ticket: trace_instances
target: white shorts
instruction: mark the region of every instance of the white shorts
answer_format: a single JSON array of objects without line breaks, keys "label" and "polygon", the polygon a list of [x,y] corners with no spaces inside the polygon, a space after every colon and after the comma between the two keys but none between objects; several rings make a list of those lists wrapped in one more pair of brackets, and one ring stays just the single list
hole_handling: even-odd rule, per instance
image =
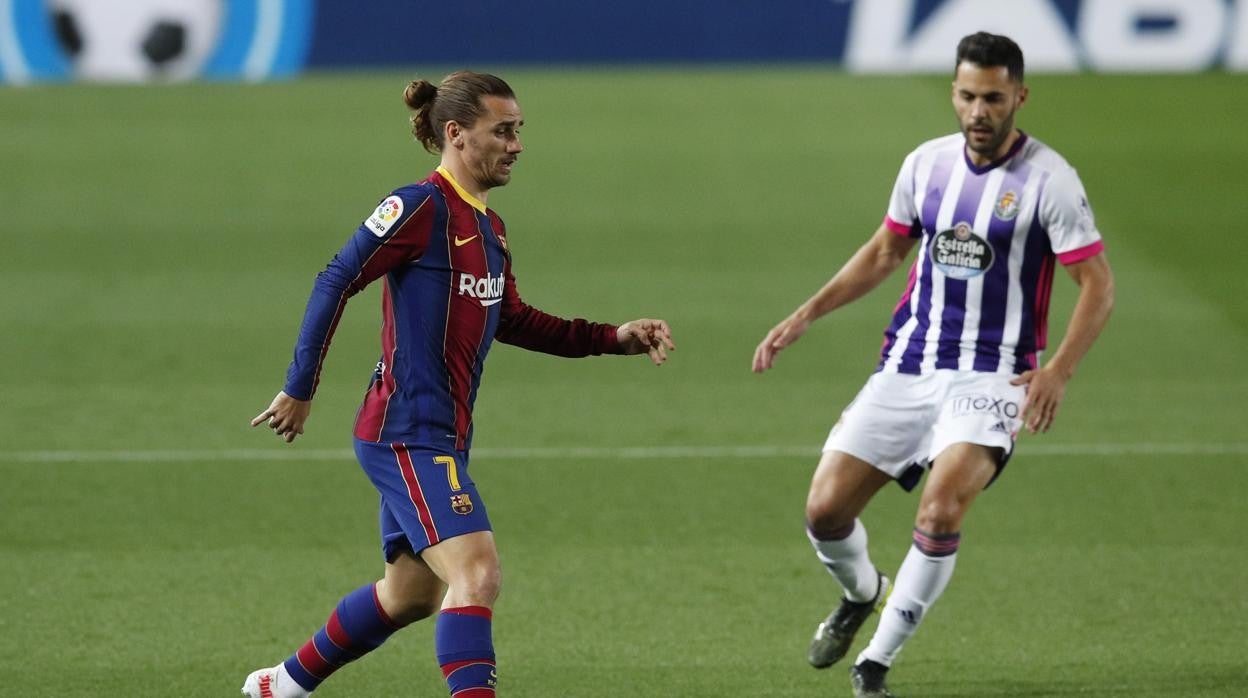
[{"label": "white shorts", "polygon": [[966,442],[1004,449],[998,473],[1012,453],[1015,438],[1022,425],[1021,410],[1026,388],[1010,385],[1014,375],[950,370],[938,370],[932,373],[920,375],[881,372],[873,374],[830,432],[822,451],[840,451],[859,458],[893,477],[907,490],[912,489],[935,457],[954,443]]}]

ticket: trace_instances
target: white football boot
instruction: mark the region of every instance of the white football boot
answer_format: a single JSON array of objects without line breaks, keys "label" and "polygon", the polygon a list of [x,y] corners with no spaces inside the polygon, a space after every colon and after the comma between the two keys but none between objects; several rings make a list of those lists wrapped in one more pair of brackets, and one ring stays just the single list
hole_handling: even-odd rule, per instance
[{"label": "white football boot", "polygon": [[284,664],[280,664],[274,667],[261,669],[253,672],[248,676],[241,690],[242,694],[251,698],[308,698],[309,693],[293,680],[285,670]]}]

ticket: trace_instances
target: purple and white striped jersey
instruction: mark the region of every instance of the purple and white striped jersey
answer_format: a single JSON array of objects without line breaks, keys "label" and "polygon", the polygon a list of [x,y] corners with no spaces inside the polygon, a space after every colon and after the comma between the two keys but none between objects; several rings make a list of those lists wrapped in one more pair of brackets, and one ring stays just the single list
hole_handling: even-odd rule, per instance
[{"label": "purple and white striped jersey", "polygon": [[959,133],[925,142],[907,156],[899,173],[884,222],[894,233],[923,239],[907,285],[887,329],[877,371],[922,374],[940,369],[1015,374],[1037,367],[1039,352],[1045,348],[1047,315],[1055,259],[1068,265],[1101,253],[1103,244],[1077,173],[1056,151],[1024,133],[1001,159],[982,167],[973,166],[964,151],[965,137]]}]

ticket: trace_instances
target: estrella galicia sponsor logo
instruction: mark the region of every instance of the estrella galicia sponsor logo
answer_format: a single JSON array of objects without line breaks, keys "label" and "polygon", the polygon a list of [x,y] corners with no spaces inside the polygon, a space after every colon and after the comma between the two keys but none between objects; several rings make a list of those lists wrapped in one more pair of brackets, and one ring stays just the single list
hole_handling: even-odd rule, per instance
[{"label": "estrella galicia sponsor logo", "polygon": [[959,222],[953,228],[940,232],[933,237],[930,253],[933,262],[945,275],[957,279],[971,279],[984,273],[991,267],[996,256],[989,242],[974,232],[969,223]]},{"label": "estrella galicia sponsor logo", "polygon": [[1020,413],[1020,407],[1018,403],[1001,398],[982,395],[970,395],[953,398],[952,411],[954,417],[982,414],[991,415],[1000,418],[1017,419]]},{"label": "estrella galicia sponsor logo", "polygon": [[471,274],[460,272],[458,286],[458,295],[467,296],[478,300],[482,306],[491,306],[502,301],[505,283],[503,274],[478,278]]},{"label": "estrella galicia sponsor logo", "polygon": [[1001,195],[994,209],[995,216],[1001,220],[1006,221],[1014,219],[1019,212],[1020,207],[1018,194],[1011,189]]}]

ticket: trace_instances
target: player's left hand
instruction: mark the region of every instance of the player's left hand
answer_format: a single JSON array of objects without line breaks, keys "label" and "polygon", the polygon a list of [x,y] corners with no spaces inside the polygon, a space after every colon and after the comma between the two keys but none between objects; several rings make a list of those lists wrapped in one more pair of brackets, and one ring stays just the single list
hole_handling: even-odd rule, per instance
[{"label": "player's left hand", "polygon": [[1028,370],[1011,380],[1011,385],[1026,385],[1026,395],[1021,410],[1025,427],[1030,433],[1047,432],[1052,425],[1064,395],[1069,376],[1055,368],[1046,366],[1039,369]]},{"label": "player's left hand", "polygon": [[255,427],[263,423],[273,430],[275,434],[290,443],[300,434],[304,434],[304,425],[310,413],[311,402],[295,398],[282,391],[275,396],[269,407],[251,420],[251,426]]},{"label": "player's left hand", "polygon": [[671,338],[671,330],[665,321],[657,319],[638,319],[620,325],[617,330],[617,339],[625,355],[648,354],[651,360],[656,366],[661,365],[667,360],[667,351],[677,349]]}]

